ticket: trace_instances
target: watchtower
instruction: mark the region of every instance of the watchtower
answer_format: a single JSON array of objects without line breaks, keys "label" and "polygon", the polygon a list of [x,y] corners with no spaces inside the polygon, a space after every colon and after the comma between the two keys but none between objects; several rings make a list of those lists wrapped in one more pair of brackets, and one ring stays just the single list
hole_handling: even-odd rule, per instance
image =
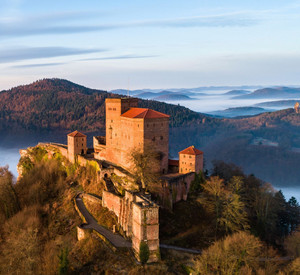
[{"label": "watchtower", "polygon": [[203,152],[197,149],[193,146],[191,146],[179,152],[179,173],[186,174],[184,173],[194,172],[198,173],[203,170]]},{"label": "watchtower", "polygon": [[73,162],[74,164],[76,157],[76,155],[85,155],[87,152],[87,136],[77,131],[71,132],[73,133],[68,134],[68,155],[69,161]]}]

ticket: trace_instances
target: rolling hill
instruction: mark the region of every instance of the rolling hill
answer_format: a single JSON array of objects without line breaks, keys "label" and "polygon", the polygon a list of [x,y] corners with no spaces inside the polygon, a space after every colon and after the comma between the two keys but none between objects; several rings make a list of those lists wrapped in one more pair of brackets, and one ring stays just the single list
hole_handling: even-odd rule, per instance
[{"label": "rolling hill", "polygon": [[236,96],[233,98],[238,99],[259,99],[264,98],[268,99],[275,98],[295,98],[300,97],[300,88],[280,87],[275,87],[273,88],[267,88],[255,90],[255,91],[249,94],[245,95]]},{"label": "rolling hill", "polygon": [[208,114],[221,117],[225,117],[230,118],[234,117],[247,116],[251,116],[266,112],[269,111],[259,107],[254,107],[248,106],[250,107],[240,107],[230,108],[223,110],[216,111],[208,113]]},{"label": "rolling hill", "polygon": [[[11,128],[33,130],[45,129],[54,130],[69,130],[80,129],[86,131],[92,131],[103,130],[104,126],[105,98],[110,97],[123,97],[119,95],[100,90],[90,89],[62,79],[44,79],[28,85],[19,86],[11,89],[0,92],[0,129],[9,129]],[[205,116],[201,114],[194,112],[184,107],[162,103],[160,104],[151,100],[140,100],[140,105],[149,108],[157,108],[172,116],[170,125],[179,126],[190,123],[195,120],[201,121]]]},{"label": "rolling hill", "polygon": [[252,92],[245,90],[232,90],[223,94],[226,95],[233,96],[237,96],[249,94]]},{"label": "rolling hill", "polygon": [[298,100],[279,100],[275,101],[269,101],[256,104],[254,105],[259,107],[276,108],[290,108],[294,107],[295,103],[300,101]]}]

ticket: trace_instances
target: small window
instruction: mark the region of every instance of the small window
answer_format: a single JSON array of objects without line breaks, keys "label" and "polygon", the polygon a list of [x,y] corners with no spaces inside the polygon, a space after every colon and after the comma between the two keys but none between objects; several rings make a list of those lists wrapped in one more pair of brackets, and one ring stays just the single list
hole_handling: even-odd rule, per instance
[{"label": "small window", "polygon": [[192,163],[189,164],[192,166]]},{"label": "small window", "polygon": [[160,140],[163,140],[163,136],[160,136]]},{"label": "small window", "polygon": [[155,123],[153,123],[153,127],[155,127]]},{"label": "small window", "polygon": [[147,127],[149,127],[149,124],[147,124]]},{"label": "small window", "polygon": [[116,108],[113,108],[113,111],[116,111]]},{"label": "small window", "polygon": [[117,133],[115,133],[115,136],[117,136]]},{"label": "small window", "polygon": [[83,144],[82,142],[82,146],[83,148]]},{"label": "small window", "polygon": [[139,123],[137,126],[139,127]]},{"label": "small window", "polygon": [[161,123],[161,126],[163,126],[163,123]]},{"label": "small window", "polygon": [[190,155],[189,158],[192,158]]},{"label": "small window", "polygon": [[112,108],[108,108],[108,110],[112,110]]},{"label": "small window", "polygon": [[155,141],[155,137],[154,138],[153,136],[152,141]]},{"label": "small window", "polygon": [[113,120],[110,121],[113,122]]}]

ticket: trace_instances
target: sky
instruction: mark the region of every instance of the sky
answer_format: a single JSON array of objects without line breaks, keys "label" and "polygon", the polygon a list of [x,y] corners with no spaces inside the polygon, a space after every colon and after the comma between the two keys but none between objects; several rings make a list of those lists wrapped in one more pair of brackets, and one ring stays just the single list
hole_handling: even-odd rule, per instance
[{"label": "sky", "polygon": [[257,1],[217,0],[148,0],[116,0],[112,1],[92,0],[42,0],[0,0],[0,90],[46,78],[63,78],[88,87],[108,90],[120,88],[129,89],[152,88],[187,88],[203,86],[240,85],[300,85],[300,1],[292,0],[263,0]]}]

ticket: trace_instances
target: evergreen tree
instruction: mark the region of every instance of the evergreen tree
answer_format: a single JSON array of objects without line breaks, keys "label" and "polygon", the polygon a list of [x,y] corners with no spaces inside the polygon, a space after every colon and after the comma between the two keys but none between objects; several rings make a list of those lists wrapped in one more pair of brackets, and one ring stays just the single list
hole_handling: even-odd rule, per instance
[{"label": "evergreen tree", "polygon": [[59,257],[59,269],[58,271],[60,275],[64,275],[68,273],[68,269],[69,263],[68,256],[69,252],[68,248],[62,248]]}]

